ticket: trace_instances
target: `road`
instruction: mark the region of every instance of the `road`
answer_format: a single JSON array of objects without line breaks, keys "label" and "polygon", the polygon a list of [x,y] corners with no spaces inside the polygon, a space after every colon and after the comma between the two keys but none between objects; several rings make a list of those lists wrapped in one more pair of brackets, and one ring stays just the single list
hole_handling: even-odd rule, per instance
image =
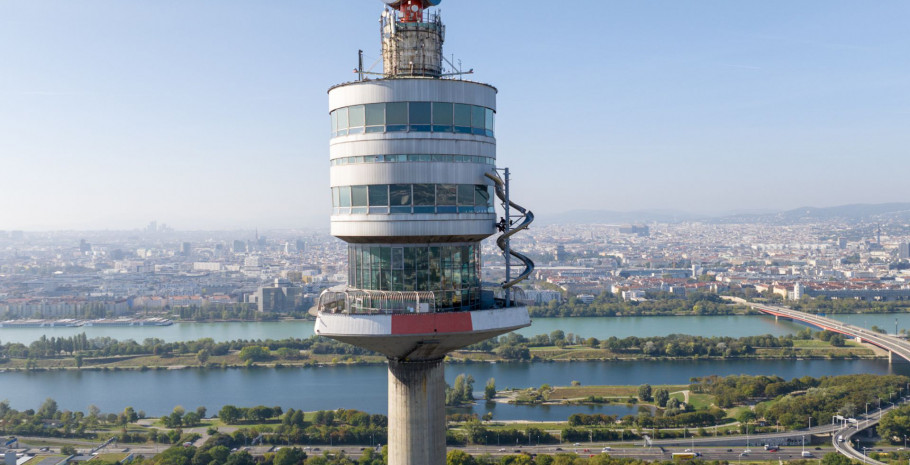
[{"label": "road", "polygon": [[864,328],[847,324],[837,320],[790,309],[785,307],[774,306],[752,303],[739,298],[728,299],[746,305],[765,314],[801,321],[825,330],[836,332],[879,347],[889,352],[889,356],[896,355],[910,362],[910,342],[892,335],[880,333]]}]

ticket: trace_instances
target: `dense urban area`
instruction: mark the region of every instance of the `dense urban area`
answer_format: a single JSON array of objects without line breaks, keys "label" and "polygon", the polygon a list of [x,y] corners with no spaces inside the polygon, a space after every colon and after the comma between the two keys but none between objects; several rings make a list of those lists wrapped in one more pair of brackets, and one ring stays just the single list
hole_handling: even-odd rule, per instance
[{"label": "dense urban area", "polygon": [[[799,464],[846,465],[852,461],[831,446],[843,435],[836,422],[857,426],[850,442],[869,459],[897,465],[910,458],[904,444],[910,432],[909,377],[894,374],[784,377],[769,375],[693,376],[688,384],[587,385],[574,380],[530,387],[498,385],[495,378],[475,380],[468,372],[473,363],[711,359],[871,359],[883,357],[881,350],[845,338],[841,333],[806,329],[793,334],[733,337],[725,334],[606,337],[584,337],[560,330],[504,335],[452,353],[447,359],[458,376],[446,390],[448,464],[632,464],[702,460],[716,463],[786,460]],[[519,295],[535,317],[621,317],[680,315],[705,317],[752,314],[748,301],[779,305],[815,314],[907,312],[910,301],[910,226],[900,221],[805,218],[798,220],[767,217],[745,221],[650,222],[631,224],[543,224],[512,243],[539,264]],[[346,246],[323,231],[178,231],[154,222],[141,230],[82,232],[0,232],[0,328],[166,326],[184,322],[255,322],[308,320],[322,290],[346,283]],[[387,416],[353,409],[308,411],[268,404],[268,399],[251,399],[248,405],[223,405],[211,410],[174,405],[171,413],[146,414],[141,405],[106,412],[93,405],[85,412],[61,407],[50,397],[40,405],[22,406],[0,401],[0,430],[9,464],[90,460],[94,464],[372,464],[386,464]],[[166,341],[158,339],[88,338],[84,333],[20,343],[4,341],[0,331],[0,371],[7,373],[65,370],[256,369],[383,364],[384,356],[307,333],[292,338]],[[499,421],[491,411],[481,415],[470,407],[485,404],[580,407],[558,421]],[[493,288],[504,276],[504,260],[491,240],[483,245],[484,287]],[[616,406],[629,414],[589,413],[605,406]],[[858,432],[861,423],[876,423],[874,435]]]},{"label": "dense urban area", "polygon": [[[718,222],[658,223],[626,225],[553,224],[540,226],[513,240],[513,247],[528,252],[538,265],[521,298],[530,303],[555,311],[541,316],[561,316],[574,308],[558,305],[569,299],[574,306],[592,304],[599,295],[607,293],[625,302],[642,302],[657,296],[683,298],[693,293],[763,294],[784,301],[800,302],[810,298],[888,303],[910,300],[910,227],[903,223],[824,221],[728,223]],[[324,232],[271,231],[180,232],[152,221],[145,229],[126,232],[0,232],[0,317],[4,319],[105,319],[166,314],[182,319],[268,319],[284,315],[303,316],[323,289],[346,282],[345,245]],[[484,278],[492,288],[503,276],[503,258],[491,240],[483,248]]]}]

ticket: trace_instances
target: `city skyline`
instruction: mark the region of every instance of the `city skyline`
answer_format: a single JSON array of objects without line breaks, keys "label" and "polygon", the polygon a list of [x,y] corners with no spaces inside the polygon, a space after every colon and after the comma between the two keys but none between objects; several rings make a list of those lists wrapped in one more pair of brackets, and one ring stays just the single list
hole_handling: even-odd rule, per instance
[{"label": "city skyline", "polygon": [[[577,209],[632,210],[676,210],[698,213],[907,201],[910,189],[892,178],[907,142],[908,66],[902,52],[910,45],[900,20],[910,7],[895,1],[860,6],[846,2],[652,4],[584,2],[557,12],[540,1],[517,8],[500,3],[465,1],[457,7],[440,6],[450,28],[445,51],[476,71],[470,78],[499,87],[499,166],[515,166],[515,192],[541,216]],[[0,146],[5,166],[0,177],[0,205],[5,213],[0,229],[133,229],[155,218],[178,229],[327,228],[329,188],[325,178],[329,118],[324,94],[332,83],[355,79],[356,55],[327,51],[364,49],[366,67],[378,59],[376,28],[339,29],[339,25],[375,22],[379,1],[300,3],[197,2],[10,2],[0,3]]]}]

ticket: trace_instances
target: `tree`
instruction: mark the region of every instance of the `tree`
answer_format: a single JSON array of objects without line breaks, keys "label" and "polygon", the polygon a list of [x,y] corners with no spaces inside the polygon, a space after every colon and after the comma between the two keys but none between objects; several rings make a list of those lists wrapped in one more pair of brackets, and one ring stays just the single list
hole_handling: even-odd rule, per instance
[{"label": "tree", "polygon": [[270,353],[268,348],[260,346],[248,346],[242,348],[239,354],[239,358],[243,361],[247,362],[248,361],[262,361],[270,359]]},{"label": "tree", "polygon": [[61,447],[61,453],[64,455],[68,456],[72,455],[76,455],[77,453],[76,449],[71,445],[65,445]]},{"label": "tree", "polygon": [[497,393],[495,383],[495,378],[490,378],[485,386],[484,394],[484,398],[488,401],[490,401],[494,399]]},{"label": "tree", "polygon": [[80,369],[83,365],[83,356],[81,353],[77,353],[74,358],[76,367]]},{"label": "tree", "polygon": [[124,409],[123,415],[127,423],[132,423],[138,421],[139,416],[133,408],[129,406]]},{"label": "tree", "polygon": [[217,445],[210,448],[208,451],[212,458],[215,463],[222,464],[226,462],[230,454],[230,450],[227,446],[223,445]]},{"label": "tree", "polygon": [[757,418],[755,413],[748,409],[744,409],[737,414],[736,419],[742,423],[749,423],[753,421]]},{"label": "tree", "polygon": [[184,426],[190,427],[197,426],[200,422],[201,418],[199,416],[196,412],[189,412],[184,415],[182,421]]},{"label": "tree", "polygon": [[652,387],[648,384],[644,384],[639,387],[638,392],[638,396],[642,401],[646,401],[651,400],[652,396]]},{"label": "tree", "polygon": [[461,450],[451,450],[447,453],[446,460],[446,465],[476,465],[476,461],[474,457]]},{"label": "tree", "polygon": [[830,344],[835,347],[844,347],[845,345],[845,338],[840,334],[833,334],[829,340]]},{"label": "tree", "polygon": [[837,453],[832,452],[825,454],[821,461],[822,465],[850,465],[854,462],[847,457]]},{"label": "tree", "polygon": [[670,397],[668,390],[663,388],[655,390],[654,396],[656,403],[661,407],[666,407]]},{"label": "tree", "polygon": [[208,361],[210,357],[210,353],[208,349],[201,349],[196,355],[197,361],[198,361],[200,365],[205,365],[207,361]]},{"label": "tree", "polygon": [[299,448],[283,448],[278,450],[273,459],[273,465],[297,465],[303,462],[307,457],[305,453]]},{"label": "tree", "polygon": [[36,414],[36,416],[42,419],[52,419],[57,412],[58,408],[56,401],[51,398],[47,398],[41,406]]},{"label": "tree", "polygon": [[224,465],[255,465],[255,462],[252,456],[246,451],[241,450],[230,455]]},{"label": "tree", "polygon": [[218,415],[221,420],[225,423],[230,424],[236,424],[241,418],[241,411],[236,407],[232,405],[226,405],[221,408]]},{"label": "tree", "polygon": [[263,422],[267,420],[273,416],[274,412],[272,408],[266,407],[261,405],[250,408],[247,413],[247,417],[251,420],[259,422]]},{"label": "tree", "polygon": [[906,436],[910,436],[910,407],[906,406],[902,406],[889,412],[883,416],[879,424],[878,429],[879,435],[884,439],[889,439],[894,437],[899,438]]}]

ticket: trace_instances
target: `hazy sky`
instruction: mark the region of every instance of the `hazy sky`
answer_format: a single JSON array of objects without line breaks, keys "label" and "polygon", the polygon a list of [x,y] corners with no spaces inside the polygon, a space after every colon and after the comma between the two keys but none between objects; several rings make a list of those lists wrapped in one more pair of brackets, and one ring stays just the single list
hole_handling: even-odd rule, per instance
[{"label": "hazy sky", "polygon": [[[910,35],[907,31],[910,1],[776,1],[584,0],[569,2],[446,0],[441,5],[447,32],[445,52],[477,71],[473,78],[499,88],[497,124],[498,162],[514,171],[513,198],[541,215],[579,208],[622,210],[673,209],[699,213],[910,200]],[[0,0],[0,229],[68,229],[137,228],[156,218],[179,229],[247,227],[325,227],[329,216],[327,88],[352,78],[358,48],[364,49],[368,65],[379,57],[378,20],[383,3],[375,0]]]}]

